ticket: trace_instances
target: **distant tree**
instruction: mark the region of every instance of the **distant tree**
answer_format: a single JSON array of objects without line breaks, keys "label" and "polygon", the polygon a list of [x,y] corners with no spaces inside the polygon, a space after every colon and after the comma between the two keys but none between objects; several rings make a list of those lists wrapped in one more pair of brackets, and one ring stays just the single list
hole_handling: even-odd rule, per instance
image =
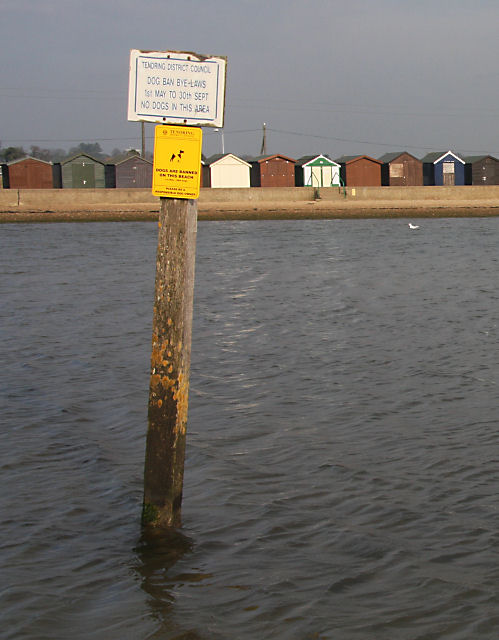
[{"label": "distant tree", "polygon": [[50,152],[50,160],[53,162],[60,162],[65,159],[68,155],[67,151],[63,149],[59,149],[58,148],[49,150]]},{"label": "distant tree", "polygon": [[109,156],[106,161],[115,164],[121,161],[126,158],[126,152],[117,148],[114,148],[112,152]]},{"label": "distant tree", "polygon": [[22,147],[8,147],[4,149],[0,149],[0,157],[3,162],[8,163],[18,159],[26,156],[26,153]]},{"label": "distant tree", "polygon": [[115,147],[107,160],[112,162],[117,163],[129,157],[134,156],[139,156],[141,155],[139,151],[135,149],[131,148],[126,150],[121,150]]},{"label": "distant tree", "polygon": [[47,162],[51,162],[51,151],[47,149],[43,149],[36,145],[32,145],[30,149],[30,155],[33,157]]},{"label": "distant tree", "polygon": [[59,162],[66,158],[67,152],[63,149],[49,149],[41,148],[35,144],[30,147],[30,155],[35,158],[49,162]]},{"label": "distant tree", "polygon": [[76,155],[82,153],[89,155],[97,159],[101,159],[105,157],[104,156],[102,149],[99,143],[85,143],[81,142],[77,147],[72,147],[69,151],[70,156]]}]

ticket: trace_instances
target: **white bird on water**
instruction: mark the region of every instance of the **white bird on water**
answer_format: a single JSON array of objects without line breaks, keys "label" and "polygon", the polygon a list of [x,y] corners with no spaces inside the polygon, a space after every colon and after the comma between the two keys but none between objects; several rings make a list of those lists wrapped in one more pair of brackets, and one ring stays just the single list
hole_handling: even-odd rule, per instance
[{"label": "white bird on water", "polygon": [[415,229],[419,229],[419,225],[415,225],[410,222],[408,224],[409,228],[414,230]]}]

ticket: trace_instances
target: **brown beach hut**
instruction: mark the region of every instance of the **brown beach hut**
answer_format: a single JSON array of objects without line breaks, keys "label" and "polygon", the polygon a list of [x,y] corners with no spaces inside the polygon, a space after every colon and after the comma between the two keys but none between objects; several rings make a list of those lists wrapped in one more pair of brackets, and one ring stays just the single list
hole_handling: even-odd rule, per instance
[{"label": "brown beach hut", "polygon": [[383,186],[423,186],[423,165],[421,160],[407,152],[395,152],[385,154],[378,159],[382,162],[381,173]]},{"label": "brown beach hut", "polygon": [[340,174],[344,184],[348,186],[381,186],[381,161],[375,159],[366,155],[358,156],[342,156],[336,160],[341,166]]},{"label": "brown beach hut", "polygon": [[152,181],[153,163],[137,155],[133,155],[115,164],[115,170],[116,188],[152,188]]},{"label": "brown beach hut", "polygon": [[468,156],[464,158],[465,162],[465,183],[469,185],[499,185],[499,160],[491,155],[483,155],[481,156]]},{"label": "brown beach hut", "polygon": [[4,176],[4,188],[31,189],[50,189],[54,187],[53,174],[53,167],[52,163],[31,157],[27,157],[7,163],[3,172]]},{"label": "brown beach hut", "polygon": [[296,160],[280,154],[269,155],[255,158],[251,161],[251,187],[295,187],[295,166]]}]

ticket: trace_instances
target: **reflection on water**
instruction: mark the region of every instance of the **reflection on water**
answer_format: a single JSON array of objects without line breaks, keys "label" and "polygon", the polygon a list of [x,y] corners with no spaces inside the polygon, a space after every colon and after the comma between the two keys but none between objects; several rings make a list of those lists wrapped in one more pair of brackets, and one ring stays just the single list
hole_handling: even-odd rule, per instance
[{"label": "reflection on water", "polygon": [[[178,574],[171,570],[182,557],[192,551],[193,541],[179,531],[174,531],[157,533],[143,532],[135,550],[137,557],[136,571],[141,578],[141,587],[148,596],[148,602],[152,616],[160,623],[160,627],[151,637],[165,637],[165,633],[171,631],[173,626],[172,619],[175,600],[174,593],[177,584],[201,581],[209,577],[195,572],[182,574]],[[190,634],[193,640],[199,636],[195,634]]]},{"label": "reflection on water", "polygon": [[101,224],[3,225],[0,238],[2,367],[0,371],[1,398],[0,501],[1,630],[4,638],[145,638],[187,640],[425,638],[497,638],[499,573],[495,559],[499,527],[498,491],[497,364],[499,296],[496,289],[498,220],[494,219],[424,220],[416,234],[401,220],[200,223],[198,234],[190,403],[182,530],[158,539],[141,538],[140,520],[157,226],[153,223]]}]

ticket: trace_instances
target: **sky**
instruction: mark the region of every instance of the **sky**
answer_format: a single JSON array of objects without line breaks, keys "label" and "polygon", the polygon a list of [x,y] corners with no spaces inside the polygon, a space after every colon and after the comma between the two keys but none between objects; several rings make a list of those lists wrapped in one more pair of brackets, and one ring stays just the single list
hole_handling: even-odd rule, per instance
[{"label": "sky", "polygon": [[[322,153],[334,159],[346,154],[364,154],[377,158],[386,152],[407,151],[420,158],[430,151],[453,151],[462,155],[492,154],[499,158],[499,2],[495,0],[319,0],[105,0],[0,0],[0,36],[2,44],[0,67],[0,142],[3,147],[14,146],[70,149],[82,142],[98,142],[104,151],[141,147],[141,124],[127,121],[129,50],[188,51],[227,58],[226,102],[223,132],[203,128],[203,153],[207,156],[223,151],[253,157],[261,152],[263,122],[266,126],[266,149],[269,154],[279,153],[294,158]],[[145,125],[147,151],[152,151],[155,124]]]}]

